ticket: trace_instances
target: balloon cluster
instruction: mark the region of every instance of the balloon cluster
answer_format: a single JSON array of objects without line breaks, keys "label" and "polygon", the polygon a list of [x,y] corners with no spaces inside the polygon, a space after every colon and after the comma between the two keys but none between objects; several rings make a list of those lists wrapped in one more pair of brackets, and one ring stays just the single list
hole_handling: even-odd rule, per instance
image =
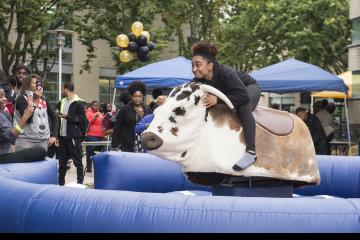
[{"label": "balloon cluster", "polygon": [[150,40],[150,33],[143,30],[143,24],[140,22],[134,22],[132,25],[132,32],[127,35],[121,34],[116,37],[116,41],[117,45],[122,49],[119,55],[120,62],[129,62],[137,57],[140,61],[145,62],[149,60],[148,53],[153,50],[155,46]]}]

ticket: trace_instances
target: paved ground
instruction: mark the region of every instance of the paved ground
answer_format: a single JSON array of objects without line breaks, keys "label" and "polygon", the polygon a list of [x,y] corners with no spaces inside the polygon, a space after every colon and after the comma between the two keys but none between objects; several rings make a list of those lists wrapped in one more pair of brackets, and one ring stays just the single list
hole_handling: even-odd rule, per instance
[{"label": "paved ground", "polygon": [[[72,162],[71,162],[70,166],[72,167],[67,171],[65,179],[65,185],[70,183],[73,182],[77,183],[77,177],[76,168]],[[84,183],[85,186],[86,184],[89,188],[93,188],[94,181],[94,177],[93,173],[94,172],[90,173],[85,172]],[[86,164],[86,159],[84,155],[83,160],[83,164],[85,170]]]}]

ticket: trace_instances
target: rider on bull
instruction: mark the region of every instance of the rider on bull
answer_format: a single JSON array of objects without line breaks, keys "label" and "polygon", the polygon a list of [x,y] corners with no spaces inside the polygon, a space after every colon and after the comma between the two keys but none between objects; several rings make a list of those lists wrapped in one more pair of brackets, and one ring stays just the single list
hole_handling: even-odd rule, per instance
[{"label": "rider on bull", "polygon": [[[216,59],[217,49],[214,45],[204,42],[199,42],[192,45],[192,71],[195,77],[194,81],[210,85],[214,87],[226,95],[235,107],[238,116],[243,126],[244,134],[246,145],[246,151],[244,155],[232,168],[236,171],[240,171],[247,167],[256,161],[255,137],[256,135],[256,124],[252,112],[256,107],[259,101],[261,93],[260,88],[255,79],[246,73],[238,71],[227,66],[218,63]],[[203,99],[203,103],[206,108],[213,106],[218,103],[218,98],[215,96],[210,94]]]}]

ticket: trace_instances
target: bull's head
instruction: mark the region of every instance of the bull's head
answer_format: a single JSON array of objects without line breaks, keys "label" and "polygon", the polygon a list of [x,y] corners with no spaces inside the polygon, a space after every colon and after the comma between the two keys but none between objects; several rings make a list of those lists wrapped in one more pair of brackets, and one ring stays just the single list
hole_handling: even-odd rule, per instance
[{"label": "bull's head", "polygon": [[218,90],[210,86],[196,83],[189,83],[177,87],[173,89],[165,103],[154,111],[154,118],[146,131],[142,135],[142,143],[149,151],[158,156],[165,159],[169,159],[175,161],[184,161],[191,153],[191,148],[196,148],[199,143],[198,140],[203,130],[204,122],[207,122],[207,111],[202,102],[203,97],[210,93],[222,100],[232,109],[234,108],[232,104],[226,96]]}]

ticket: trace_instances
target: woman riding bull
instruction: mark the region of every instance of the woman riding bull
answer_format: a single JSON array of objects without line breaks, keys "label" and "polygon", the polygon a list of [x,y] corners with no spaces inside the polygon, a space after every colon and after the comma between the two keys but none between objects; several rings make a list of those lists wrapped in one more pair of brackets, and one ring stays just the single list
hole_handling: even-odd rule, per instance
[{"label": "woman riding bull", "polygon": [[[219,64],[216,59],[217,49],[214,45],[204,42],[199,42],[192,45],[192,71],[195,77],[194,81],[213,86],[227,96],[234,106],[239,117],[243,127],[246,146],[246,151],[244,155],[233,167],[236,172],[243,169],[255,162],[256,158],[255,140],[256,132],[256,124],[252,112],[258,104],[261,92],[256,80],[248,74],[243,72],[240,72],[225,65]],[[210,94],[203,99],[203,103],[206,108],[210,108],[219,102],[216,96]]]}]

